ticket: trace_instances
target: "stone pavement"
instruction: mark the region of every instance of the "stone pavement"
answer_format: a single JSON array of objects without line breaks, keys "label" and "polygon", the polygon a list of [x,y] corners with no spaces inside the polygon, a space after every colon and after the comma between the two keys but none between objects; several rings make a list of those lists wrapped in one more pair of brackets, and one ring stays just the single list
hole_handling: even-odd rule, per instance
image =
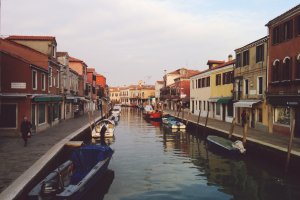
[{"label": "stone pavement", "polygon": [[[6,188],[36,162],[40,158],[53,146],[64,138],[66,137],[83,126],[89,123],[88,113],[84,115],[73,119],[63,120],[58,124],[44,131],[38,133],[29,138],[28,145],[27,147],[24,147],[24,143],[21,137],[8,137],[0,136],[0,193]],[[100,112],[94,111],[95,118],[100,117]]]},{"label": "stone pavement", "polygon": [[[279,150],[287,152],[288,143],[289,141],[289,137],[284,136],[276,134],[271,134],[248,128],[247,139],[263,145],[278,149]],[[231,126],[231,123],[226,122],[214,119],[208,118],[208,121],[207,126],[213,129],[221,130],[222,131],[228,134]],[[294,138],[293,141],[292,150],[292,154],[296,155],[296,156],[300,157],[300,138]],[[186,110],[184,113],[184,120],[192,121],[197,124],[198,116],[189,114]],[[239,125],[236,124],[234,130],[234,135],[238,137],[242,137],[243,135],[243,128]],[[178,116],[178,112],[176,112],[172,110],[163,110],[164,114],[170,114],[174,116]],[[199,123],[204,126],[206,118],[204,117],[200,117],[200,121]],[[182,111],[179,116],[179,118],[182,118]]]}]

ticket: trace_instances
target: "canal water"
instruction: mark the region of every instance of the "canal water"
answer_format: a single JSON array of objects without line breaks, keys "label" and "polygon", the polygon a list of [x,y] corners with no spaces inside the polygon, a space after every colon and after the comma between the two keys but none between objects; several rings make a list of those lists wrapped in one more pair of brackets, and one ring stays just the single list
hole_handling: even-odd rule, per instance
[{"label": "canal water", "polygon": [[109,166],[109,171],[104,178],[84,199],[129,200],[163,199],[168,200],[178,199],[183,200],[200,199],[223,200],[231,199],[238,200],[272,200],[277,199],[284,200],[288,199],[295,200],[300,200],[300,177],[295,176],[283,177],[282,173],[282,169],[265,161],[246,157],[237,159],[225,156],[207,149],[202,139],[194,135],[192,130],[184,132],[173,132],[156,122],[147,121],[143,119],[142,112],[133,108],[122,108],[121,120],[115,130],[115,139],[108,141],[115,152]]}]

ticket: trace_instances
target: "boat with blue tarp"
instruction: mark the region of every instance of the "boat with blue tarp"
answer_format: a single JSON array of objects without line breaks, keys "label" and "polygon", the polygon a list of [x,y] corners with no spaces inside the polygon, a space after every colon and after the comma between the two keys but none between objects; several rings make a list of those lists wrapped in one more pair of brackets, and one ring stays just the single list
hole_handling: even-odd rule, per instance
[{"label": "boat with blue tarp", "polygon": [[88,190],[91,187],[101,178],[103,174],[107,171],[109,163],[114,151],[110,147],[106,145],[90,144],[79,148],[74,150],[71,155],[69,160],[68,160],[51,172],[42,180],[30,191],[28,195],[29,199],[69,199],[80,199]]}]

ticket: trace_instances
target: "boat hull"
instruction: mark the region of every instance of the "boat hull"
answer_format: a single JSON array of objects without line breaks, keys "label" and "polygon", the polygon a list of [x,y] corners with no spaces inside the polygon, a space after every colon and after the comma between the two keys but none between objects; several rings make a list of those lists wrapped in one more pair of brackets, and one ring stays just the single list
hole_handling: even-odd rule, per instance
[{"label": "boat hull", "polygon": [[233,147],[232,146],[232,141],[229,140],[218,136],[209,136],[208,135],[207,140],[209,147],[223,154],[230,155],[235,155],[233,156],[242,155],[239,150]]}]

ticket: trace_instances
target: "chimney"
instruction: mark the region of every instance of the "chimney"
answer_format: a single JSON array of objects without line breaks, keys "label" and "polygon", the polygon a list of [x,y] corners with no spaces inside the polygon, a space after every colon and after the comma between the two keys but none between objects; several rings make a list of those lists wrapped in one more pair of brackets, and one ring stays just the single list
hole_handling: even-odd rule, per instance
[{"label": "chimney", "polygon": [[228,61],[231,61],[233,56],[230,54],[228,56]]}]

